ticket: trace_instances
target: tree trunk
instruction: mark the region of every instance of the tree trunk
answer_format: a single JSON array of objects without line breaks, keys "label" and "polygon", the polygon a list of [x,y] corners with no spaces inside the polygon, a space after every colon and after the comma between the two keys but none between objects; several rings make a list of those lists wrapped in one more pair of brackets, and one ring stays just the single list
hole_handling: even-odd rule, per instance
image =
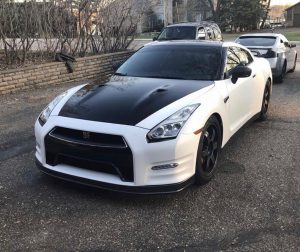
[{"label": "tree trunk", "polygon": [[269,12],[271,1],[272,0],[268,0],[267,8],[266,9],[266,13],[262,21],[262,23],[260,27],[262,30],[264,28],[266,20],[267,20]]}]

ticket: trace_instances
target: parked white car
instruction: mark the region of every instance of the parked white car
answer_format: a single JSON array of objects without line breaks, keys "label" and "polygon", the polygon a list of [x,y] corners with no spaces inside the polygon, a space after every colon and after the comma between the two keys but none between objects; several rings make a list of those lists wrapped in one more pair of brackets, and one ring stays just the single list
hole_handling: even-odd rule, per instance
[{"label": "parked white car", "polygon": [[283,82],[284,77],[287,72],[294,72],[296,67],[297,61],[297,52],[294,48],[297,46],[295,44],[291,44],[284,35],[280,34],[266,33],[258,33],[254,34],[246,34],[239,37],[236,42],[247,47],[255,56],[262,57],[266,58],[269,62],[271,67],[274,78],[279,82]]},{"label": "parked white car", "polygon": [[272,89],[272,73],[268,62],[262,58],[254,58],[248,49],[236,43],[171,41],[148,45],[141,49],[123,63],[108,82],[91,85],[82,85],[71,89],[59,96],[46,107],[35,123],[36,149],[36,161],[39,168],[46,173],[64,179],[117,191],[140,193],[157,193],[178,191],[195,182],[199,184],[211,181],[216,169],[220,150],[228,141],[246,122],[255,117],[266,121]]}]

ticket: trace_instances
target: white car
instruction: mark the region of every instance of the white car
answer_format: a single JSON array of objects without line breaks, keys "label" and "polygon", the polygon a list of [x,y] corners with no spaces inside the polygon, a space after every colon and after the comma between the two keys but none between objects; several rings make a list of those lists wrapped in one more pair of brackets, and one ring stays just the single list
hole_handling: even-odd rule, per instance
[{"label": "white car", "polygon": [[254,58],[246,47],[233,43],[186,41],[155,43],[142,48],[121,65],[108,82],[91,85],[83,85],[75,87],[60,95],[46,107],[35,123],[36,149],[36,163],[43,172],[63,179],[117,191],[136,193],[153,193],[176,192],[193,183],[202,184],[212,179],[216,169],[220,150],[228,141],[246,122],[255,117],[266,120],[272,88],[272,73],[268,62],[262,58]]},{"label": "white car", "polygon": [[297,52],[294,48],[297,46],[295,44],[291,44],[284,35],[280,34],[266,33],[258,33],[254,34],[246,34],[239,37],[235,42],[245,46],[257,56],[266,58],[269,62],[273,73],[274,78],[279,82],[283,82],[284,77],[287,72],[294,72],[296,68],[297,60]]}]

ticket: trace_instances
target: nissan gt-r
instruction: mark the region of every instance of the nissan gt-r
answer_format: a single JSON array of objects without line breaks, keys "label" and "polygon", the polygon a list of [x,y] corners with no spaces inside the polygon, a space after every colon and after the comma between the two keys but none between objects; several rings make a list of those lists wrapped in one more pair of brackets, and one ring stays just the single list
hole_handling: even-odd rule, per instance
[{"label": "nissan gt-r", "polygon": [[253,57],[250,51],[243,46],[235,43],[188,41],[168,41],[170,42],[153,43],[140,49],[118,68],[108,81],[95,84],[85,84],[72,88],[56,97],[40,114],[35,125],[36,147],[36,162],[38,167],[47,174],[67,180],[111,190],[134,193],[155,193],[176,192],[194,183],[201,184],[209,182],[214,176],[217,166],[220,151],[234,134],[251,119],[267,120],[272,87],[272,72],[267,59]]}]

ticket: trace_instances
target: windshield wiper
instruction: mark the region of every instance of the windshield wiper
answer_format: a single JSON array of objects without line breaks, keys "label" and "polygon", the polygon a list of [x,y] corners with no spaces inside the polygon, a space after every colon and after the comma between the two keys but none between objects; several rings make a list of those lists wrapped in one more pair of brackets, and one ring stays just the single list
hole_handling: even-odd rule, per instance
[{"label": "windshield wiper", "polygon": [[121,73],[116,72],[115,74],[114,72],[114,75],[119,76],[127,76],[127,74]]}]

